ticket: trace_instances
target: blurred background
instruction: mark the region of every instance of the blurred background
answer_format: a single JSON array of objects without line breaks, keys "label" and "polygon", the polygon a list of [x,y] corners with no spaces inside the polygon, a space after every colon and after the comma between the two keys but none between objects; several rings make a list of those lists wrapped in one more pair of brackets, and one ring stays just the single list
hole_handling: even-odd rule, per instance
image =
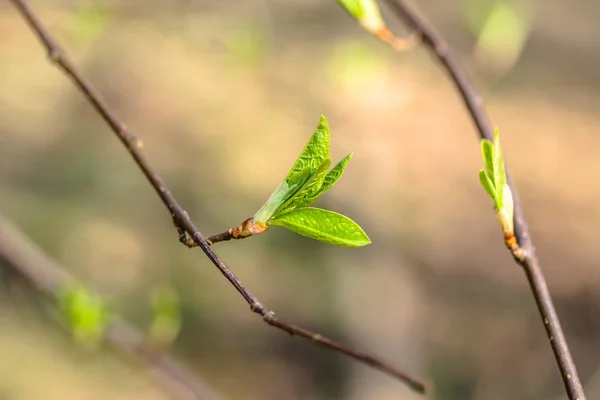
[{"label": "blurred background", "polygon": [[[480,154],[476,131],[453,85],[426,48],[397,53],[364,32],[334,1],[298,0],[192,1],[31,1],[32,8],[135,135],[143,139],[148,156],[204,235],[222,232],[254,214],[284,176],[324,113],[331,125],[333,160],[356,152],[343,178],[316,205],[344,213],[362,225],[374,243],[356,250],[317,243],[279,227],[250,240],[216,244],[215,249],[249,288],[281,318],[371,351],[435,383],[435,399],[566,399],[550,347],[525,278],[508,253],[489,198],[479,185]],[[69,80],[47,62],[46,53],[10,4],[0,2],[0,211],[75,276],[99,291],[115,310],[146,332],[152,318],[151,292],[169,284],[179,295],[183,326],[171,354],[229,399],[422,399],[386,375],[265,325],[200,251],[182,247],[168,213],[120,143]],[[600,156],[600,2],[596,1],[421,0],[416,4],[448,41],[481,91],[493,123],[499,127],[507,159],[570,346],[590,399],[600,397]],[[142,368],[109,351],[91,352],[77,346],[54,316],[55,305],[35,292],[3,266],[0,294],[0,400],[57,399],[167,399],[167,395]],[[385,20],[399,36],[406,30],[382,5]]]}]

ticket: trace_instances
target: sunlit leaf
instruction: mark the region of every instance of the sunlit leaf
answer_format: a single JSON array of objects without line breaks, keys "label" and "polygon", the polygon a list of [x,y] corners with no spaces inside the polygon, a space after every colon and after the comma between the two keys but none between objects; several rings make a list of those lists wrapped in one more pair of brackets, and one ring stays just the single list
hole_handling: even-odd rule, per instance
[{"label": "sunlit leaf", "polygon": [[277,211],[291,200],[309,181],[315,172],[313,166],[308,163],[303,170],[296,173],[285,179],[271,195],[267,201],[256,213],[253,218],[255,222],[259,222],[266,223]]},{"label": "sunlit leaf", "polygon": [[327,157],[318,169],[305,185],[295,194],[291,200],[279,209],[277,211],[274,216],[275,217],[288,211],[294,209],[308,205],[314,201],[322,186],[325,178],[327,174],[327,170],[331,164],[331,158]]},{"label": "sunlit leaf", "polygon": [[503,154],[499,138],[499,133],[496,128],[494,136],[493,157],[493,180],[496,190],[496,200],[498,209],[502,208],[504,198],[503,194],[506,183],[506,175]]},{"label": "sunlit leaf", "polygon": [[481,148],[482,156],[484,163],[485,167],[485,171],[493,184],[494,175],[493,158],[493,145],[488,139],[482,139],[481,142]]},{"label": "sunlit leaf", "polygon": [[321,115],[319,124],[298,158],[292,167],[286,178],[287,179],[297,172],[301,171],[308,166],[312,166],[315,170],[329,157],[330,149],[330,131],[328,122],[325,117]]},{"label": "sunlit leaf", "polygon": [[322,186],[319,192],[315,198],[319,196],[331,188],[341,177],[346,167],[349,163],[354,153],[350,153],[343,159],[328,173],[324,179]]},{"label": "sunlit leaf", "polygon": [[367,245],[371,242],[366,234],[359,225],[347,217],[332,211],[308,207],[295,210],[273,219],[269,223],[270,225],[283,226],[291,230],[304,236],[330,244],[348,247],[359,247]]},{"label": "sunlit leaf", "polygon": [[504,158],[500,142],[498,129],[496,129],[494,135],[494,143],[484,139],[481,142],[481,152],[485,167],[485,170],[480,170],[479,175],[480,183],[489,195],[493,198],[497,215],[501,223],[505,233],[512,233],[514,228],[514,202],[511,189],[508,185],[507,182]]}]

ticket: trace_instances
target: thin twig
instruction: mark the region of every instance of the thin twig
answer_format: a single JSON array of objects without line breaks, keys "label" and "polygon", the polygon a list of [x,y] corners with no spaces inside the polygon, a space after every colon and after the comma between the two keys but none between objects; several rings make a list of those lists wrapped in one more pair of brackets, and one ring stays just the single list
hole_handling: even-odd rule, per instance
[{"label": "thin twig", "polygon": [[227,231],[219,234],[213,235],[207,238],[207,242],[211,245],[222,241],[227,241],[232,240],[233,236],[230,230]]},{"label": "thin twig", "polygon": [[313,332],[281,321],[250,292],[217,255],[189,217],[186,211],[181,207],[150,163],[142,151],[142,142],[132,134],[105,102],[97,91],[82,77],[66,54],[44,28],[39,20],[24,0],[11,0],[46,49],[52,62],[68,75],[110,127],[127,149],[169,210],[176,226],[184,229],[205,254],[248,303],[252,312],[261,315],[266,323],[290,334],[299,336],[343,354],[392,376],[404,383],[417,392],[424,393],[426,388],[424,380],[416,377],[386,362],[379,358]]},{"label": "thin twig", "polygon": [[[532,243],[515,188],[507,171],[507,178],[513,194],[515,209],[515,234],[519,247],[524,251],[520,253],[513,248],[512,254],[516,262],[523,267],[536,302],[559,368],[569,400],[585,400],[586,396],[565,338],[542,271]],[[402,0],[385,0],[393,12],[408,25],[420,33],[422,41],[427,45],[445,68],[458,89],[467,108],[478,130],[480,137],[493,141],[493,131],[492,126],[485,112],[482,99],[456,59],[452,54],[446,41],[411,8]]]},{"label": "thin twig", "polygon": [[[105,341],[121,354],[140,360],[147,366],[152,373],[173,396],[185,400],[214,400],[223,398],[170,357],[164,354],[159,354],[136,328],[122,319],[115,319],[106,328],[104,335]],[[26,280],[31,285],[43,293],[54,298],[58,298],[64,288],[75,281],[57,261],[52,259],[21,232],[0,216],[0,264],[10,267]]]}]

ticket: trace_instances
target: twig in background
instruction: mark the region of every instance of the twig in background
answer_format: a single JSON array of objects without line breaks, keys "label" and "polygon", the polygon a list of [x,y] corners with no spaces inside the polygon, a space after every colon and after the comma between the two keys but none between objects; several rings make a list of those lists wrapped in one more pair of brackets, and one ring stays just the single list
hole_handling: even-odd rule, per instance
[{"label": "twig in background", "polygon": [[425,381],[402,370],[377,357],[364,352],[306,329],[281,321],[250,292],[211,248],[209,244],[167,187],[162,179],[151,165],[142,150],[142,141],[132,134],[105,102],[100,95],[81,75],[73,63],[46,30],[25,0],[10,0],[21,14],[46,49],[52,63],[59,67],[72,80],[125,146],[168,209],[176,226],[183,229],[248,303],[252,312],[261,315],[266,323],[292,335],[296,335],[343,354],[378,370],[386,373],[404,383],[417,392],[424,393],[426,389]]},{"label": "twig in background", "polygon": [[[506,243],[510,249],[514,259],[524,270],[536,302],[559,368],[569,400],[585,400],[586,397],[556,311],[530,237],[517,194],[507,170],[507,183],[511,187],[514,204],[514,224],[516,240],[518,245],[510,248],[510,243]],[[402,0],[384,0],[389,6],[393,13],[413,29],[420,34],[422,41],[438,59],[447,71],[458,89],[467,108],[478,130],[481,139],[493,141],[494,133],[492,126],[485,112],[482,99],[470,81],[457,60],[452,54],[446,41],[411,8]]]},{"label": "twig in background", "polygon": [[[121,354],[141,361],[152,373],[165,389],[175,397],[184,400],[215,400],[223,398],[169,356],[162,354],[158,354],[146,340],[145,336],[132,325],[121,319],[114,319],[106,328],[104,332],[104,340]],[[63,288],[75,281],[59,263],[51,258],[22,233],[0,216],[0,264],[11,268],[21,276],[25,278],[28,283],[41,292],[56,299],[61,295]]]}]

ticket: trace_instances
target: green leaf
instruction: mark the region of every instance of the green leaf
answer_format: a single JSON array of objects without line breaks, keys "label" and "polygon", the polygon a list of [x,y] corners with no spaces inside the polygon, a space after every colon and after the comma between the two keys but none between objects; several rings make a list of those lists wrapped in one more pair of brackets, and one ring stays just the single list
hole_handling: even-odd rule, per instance
[{"label": "green leaf", "polygon": [[480,170],[479,175],[480,181],[483,187],[486,191],[492,198],[495,202],[496,196],[495,189],[492,182],[484,170]]},{"label": "green leaf", "polygon": [[364,12],[362,7],[361,6],[361,1],[359,0],[337,0],[347,11],[350,15],[359,20],[364,17]]},{"label": "green leaf", "polygon": [[348,247],[359,247],[367,245],[371,242],[369,238],[360,226],[346,216],[327,210],[316,208],[308,207],[294,210],[271,220],[268,224],[278,226],[283,226],[291,230],[304,236],[330,244]]},{"label": "green leaf", "polygon": [[346,167],[349,163],[354,153],[350,153],[343,159],[327,174],[319,191],[315,197],[315,199],[317,198],[331,188],[341,177]]},{"label": "green leaf", "polygon": [[176,291],[172,288],[167,286],[156,289],[152,294],[152,302],[154,313],[154,319],[150,329],[149,336],[153,342],[164,347],[170,346],[175,340],[181,328],[181,316],[179,304],[179,299]]},{"label": "green leaf", "polygon": [[491,180],[493,185],[494,174],[493,159],[493,145],[488,139],[482,139],[481,142],[481,150],[486,172],[488,176]]},{"label": "green leaf", "polygon": [[340,5],[352,16],[367,30],[370,32],[376,32],[386,27],[385,26],[379,8],[375,0],[337,0]]},{"label": "green leaf", "polygon": [[330,131],[328,122],[322,114],[321,116],[320,122],[307,144],[294,164],[286,177],[286,180],[296,173],[304,170],[307,166],[311,166],[316,170],[329,157],[330,151]]},{"label": "green leaf", "polygon": [[90,43],[98,39],[104,32],[110,23],[112,18],[112,12],[107,6],[99,4],[96,1],[85,4],[79,5],[73,17],[70,28],[70,33],[78,40],[86,43]]},{"label": "green leaf", "polygon": [[68,321],[74,337],[80,344],[92,347],[97,347],[100,341],[101,336],[108,321],[108,316],[103,302],[101,298],[81,285],[77,284],[63,289],[60,295],[59,300],[60,306]]},{"label": "green leaf", "polygon": [[498,209],[501,209],[504,201],[504,197],[503,194],[506,183],[506,176],[504,160],[499,138],[499,133],[496,128],[494,136],[493,157],[493,180],[496,190],[496,202]]},{"label": "green leaf", "polygon": [[297,193],[285,204],[277,210],[273,217],[283,214],[294,209],[308,205],[316,199],[315,195],[318,193],[321,188],[329,167],[331,164],[331,158],[327,157],[325,160],[317,170]]},{"label": "green leaf", "polygon": [[309,164],[301,171],[292,175],[284,180],[271,195],[269,198],[257,212],[252,219],[256,222],[266,223],[278,210],[292,199],[307,183],[312,178],[313,166]]}]

